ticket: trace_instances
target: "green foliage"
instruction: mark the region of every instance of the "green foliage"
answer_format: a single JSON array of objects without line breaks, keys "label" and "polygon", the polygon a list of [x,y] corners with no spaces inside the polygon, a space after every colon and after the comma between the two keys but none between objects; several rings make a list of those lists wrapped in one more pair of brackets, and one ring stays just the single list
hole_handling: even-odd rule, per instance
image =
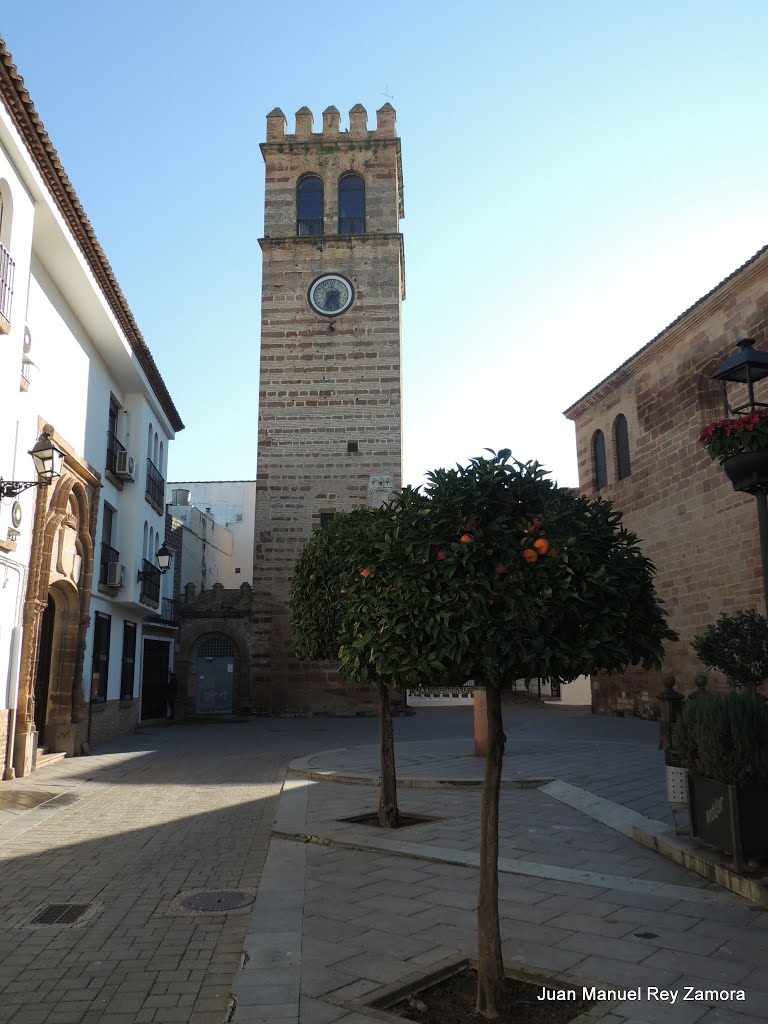
[{"label": "green foliage", "polygon": [[[344,673],[360,681],[388,680],[410,686],[460,683],[470,677],[495,686],[517,678],[536,677],[564,681],[602,669],[619,670],[634,662],[653,669],[661,666],[664,641],[678,639],[668,626],[653,587],[654,566],[641,554],[636,537],[623,528],[620,515],[609,503],[576,496],[552,482],[538,463],[518,463],[505,450],[489,458],[472,459],[468,466],[430,472],[425,490],[405,488],[375,520],[365,564],[371,571],[367,579],[350,567],[341,614],[343,642],[339,654]],[[540,540],[551,548],[530,565],[522,554]]]},{"label": "green foliage", "polygon": [[723,614],[701,634],[693,638],[691,646],[702,662],[708,667],[722,672],[735,687],[752,689],[768,679],[768,619],[751,608],[731,614]]},{"label": "green foliage", "polygon": [[673,729],[673,745],[679,756],[681,765],[693,773],[727,784],[740,785],[751,784],[768,784],[768,704],[745,693],[732,692],[725,696],[703,693],[685,701],[680,715]]},{"label": "green foliage", "polygon": [[360,565],[364,554],[370,545],[367,540],[378,510],[362,508],[349,512],[338,512],[328,525],[314,533],[305,546],[294,567],[289,604],[292,636],[296,655],[300,660],[318,661],[338,659],[342,624],[341,613],[342,602],[355,565]]}]

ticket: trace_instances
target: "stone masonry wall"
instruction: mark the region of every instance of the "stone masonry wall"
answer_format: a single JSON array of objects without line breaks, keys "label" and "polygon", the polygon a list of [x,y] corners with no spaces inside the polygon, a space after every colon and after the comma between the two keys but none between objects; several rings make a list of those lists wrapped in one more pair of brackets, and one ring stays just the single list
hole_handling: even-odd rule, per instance
[{"label": "stone masonry wall", "polygon": [[[114,700],[92,705],[91,714],[90,745],[92,749],[97,745],[130,733],[134,732],[138,723],[139,701]],[[87,735],[88,724],[87,720],[81,724],[83,740]]]},{"label": "stone masonry wall", "polygon": [[[324,132],[312,134],[310,112],[298,112],[296,135],[285,135],[285,118],[277,111],[268,118],[268,142],[263,147],[267,179],[263,268],[261,358],[254,564],[255,607],[272,622],[268,654],[253,670],[252,708],[271,713],[304,712],[352,713],[374,709],[374,693],[343,684],[334,665],[301,665],[293,658],[287,610],[291,571],[302,546],[320,523],[322,514],[367,504],[372,477],[388,476],[394,489],[401,484],[401,404],[400,311],[404,285],[401,235],[397,231],[402,202],[399,140],[394,135],[394,116],[384,107],[375,132],[362,127],[366,113],[357,107],[351,114],[354,131],[338,134],[338,113],[326,110]],[[366,187],[366,234],[354,236],[337,235],[337,188],[339,177],[351,170],[364,176]],[[356,295],[352,308],[332,321],[315,313],[307,301],[308,288],[316,276],[338,271],[353,283]],[[320,175],[325,185],[325,235],[316,237],[296,236],[296,186],[306,172]],[[357,453],[348,452],[349,441],[357,444]]]},{"label": "stone masonry wall", "polygon": [[[675,674],[679,691],[690,692],[695,674],[706,671],[690,647],[690,639],[723,613],[751,607],[765,613],[755,498],[734,492],[718,463],[712,461],[697,439],[701,426],[724,415],[722,385],[710,377],[735,350],[737,337],[755,337],[758,348],[768,348],[768,256],[761,255],[704,299],[619,370],[573,406],[566,414],[576,422],[581,492],[595,497],[592,439],[596,430],[603,430],[607,449],[608,485],[598,493],[623,512],[625,525],[640,537],[642,550],[657,566],[656,587],[681,641],[668,645],[664,671]],[[634,668],[622,674],[593,676],[593,711],[651,716],[662,675]],[[613,423],[620,412],[628,421],[632,474],[623,480],[617,480]],[[725,681],[710,671],[711,688],[725,687]]]}]

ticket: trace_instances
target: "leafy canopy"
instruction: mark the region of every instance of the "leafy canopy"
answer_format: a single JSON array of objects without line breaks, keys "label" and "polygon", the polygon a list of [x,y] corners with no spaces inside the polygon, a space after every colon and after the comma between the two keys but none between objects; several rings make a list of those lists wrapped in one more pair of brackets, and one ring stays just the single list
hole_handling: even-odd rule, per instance
[{"label": "leafy canopy", "polygon": [[768,678],[768,620],[752,608],[729,614],[722,613],[703,633],[693,638],[691,646],[702,662],[708,667],[722,672],[735,687],[757,687]]},{"label": "leafy canopy", "polygon": [[[515,678],[536,677],[566,680],[603,669],[619,670],[634,662],[653,669],[661,666],[664,641],[678,639],[668,626],[653,587],[654,565],[641,554],[636,537],[621,526],[621,515],[607,502],[579,497],[548,479],[539,463],[518,463],[506,449],[488,458],[475,458],[466,467],[430,472],[425,490],[404,488],[388,506],[371,514],[345,550],[331,585],[339,605],[332,611],[325,595],[325,623],[338,625],[339,656],[344,674],[359,681],[389,681],[412,686],[477,679],[495,686]],[[314,583],[331,578],[329,566],[321,577],[312,559],[301,566],[303,575],[313,564]]]}]

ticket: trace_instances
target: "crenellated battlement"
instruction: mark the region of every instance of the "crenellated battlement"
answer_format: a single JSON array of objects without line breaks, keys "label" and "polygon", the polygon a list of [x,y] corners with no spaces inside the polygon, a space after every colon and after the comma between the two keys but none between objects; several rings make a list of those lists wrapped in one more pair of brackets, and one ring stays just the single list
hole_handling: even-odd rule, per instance
[{"label": "crenellated battlement", "polygon": [[387,102],[376,111],[376,128],[368,128],[368,115],[365,107],[358,102],[350,109],[348,127],[341,128],[341,114],[335,106],[328,106],[322,113],[322,131],[318,132],[314,131],[314,119],[312,111],[306,106],[302,106],[295,114],[295,133],[289,133],[287,119],[281,108],[275,107],[267,116],[267,143],[287,143],[303,141],[338,141],[343,138],[387,138],[392,139],[396,138],[396,112],[391,103]]}]

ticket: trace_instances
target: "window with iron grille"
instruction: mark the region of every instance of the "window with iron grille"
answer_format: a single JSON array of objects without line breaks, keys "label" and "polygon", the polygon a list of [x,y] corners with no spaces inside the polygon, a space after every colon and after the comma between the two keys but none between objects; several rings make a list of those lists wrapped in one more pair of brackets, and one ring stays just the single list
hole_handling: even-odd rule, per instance
[{"label": "window with iron grille", "polygon": [[103,585],[108,583],[108,567],[109,563],[119,562],[119,551],[112,546],[115,529],[115,518],[116,514],[113,508],[104,503],[103,507],[102,528],[102,537],[100,555],[99,583]]},{"label": "window with iron grille", "polygon": [[347,174],[342,177],[338,187],[339,217],[338,234],[343,235],[365,234],[365,184],[363,178],[356,174]]},{"label": "window with iron grille", "polygon": [[159,470],[151,460],[147,458],[147,471],[145,497],[158,512],[162,512],[164,503],[165,481]]},{"label": "window with iron grille", "polygon": [[198,651],[198,657],[203,658],[224,657],[229,658],[233,658],[235,654],[235,650],[231,641],[224,637],[210,637],[202,642]]},{"label": "window with iron grille", "polygon": [[335,512],[329,511],[331,512],[320,512],[320,528],[323,528],[329,525],[333,520],[335,516]]},{"label": "window with iron grille", "polygon": [[121,700],[132,700],[134,695],[135,665],[136,639],[137,627],[135,623],[124,621],[123,644],[121,670],[121,691],[120,696]]},{"label": "window with iron grille", "polygon": [[117,467],[117,456],[119,452],[124,452],[125,448],[117,438],[119,406],[115,398],[111,395],[110,400],[108,417],[107,448],[105,465],[106,469],[116,475]]},{"label": "window with iron grille", "polygon": [[107,698],[108,677],[111,625],[111,616],[100,612],[95,612],[90,700],[94,702],[105,702]]},{"label": "window with iron grille", "polygon": [[358,441],[348,441],[347,446],[347,454],[358,454],[359,450]]},{"label": "window with iron grille", "polygon": [[623,414],[619,414],[614,421],[613,429],[617,479],[622,480],[631,475],[631,466],[627,420]]},{"label": "window with iron grille", "polygon": [[605,439],[602,431],[598,429],[593,436],[592,441],[593,476],[595,489],[599,490],[607,485],[607,465]]},{"label": "window with iron grille", "polygon": [[317,175],[307,175],[300,180],[297,187],[297,235],[302,236],[321,236],[324,232],[324,189],[322,180]]}]

